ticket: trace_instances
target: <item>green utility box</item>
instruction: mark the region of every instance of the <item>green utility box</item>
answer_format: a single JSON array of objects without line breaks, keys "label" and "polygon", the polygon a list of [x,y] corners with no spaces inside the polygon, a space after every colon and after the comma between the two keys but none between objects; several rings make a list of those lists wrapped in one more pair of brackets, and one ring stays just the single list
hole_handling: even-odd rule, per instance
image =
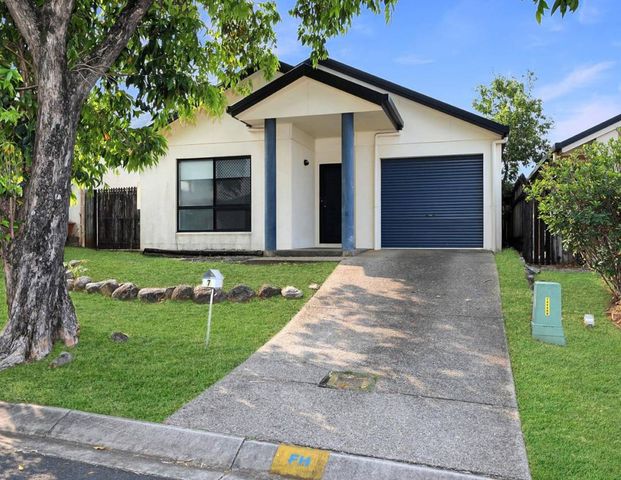
[{"label": "green utility box", "polygon": [[532,319],[531,325],[533,337],[544,342],[562,346],[566,345],[566,341],[562,325],[561,311],[561,286],[559,283],[547,282],[535,282],[534,287],[534,295]]}]

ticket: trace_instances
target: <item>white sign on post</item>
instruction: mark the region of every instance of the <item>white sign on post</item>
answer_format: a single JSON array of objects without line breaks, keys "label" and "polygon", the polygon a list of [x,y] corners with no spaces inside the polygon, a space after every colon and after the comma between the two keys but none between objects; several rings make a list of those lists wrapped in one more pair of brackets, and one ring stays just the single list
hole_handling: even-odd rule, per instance
[{"label": "white sign on post", "polygon": [[220,271],[216,269],[211,269],[205,273],[202,280],[202,285],[205,287],[211,288],[208,318],[207,331],[205,344],[207,349],[209,343],[211,327],[212,310],[214,294],[215,290],[223,288],[223,284],[224,278]]},{"label": "white sign on post", "polygon": [[224,278],[220,271],[216,269],[211,269],[205,273],[203,277],[202,284],[204,287],[208,287],[212,288],[219,289],[223,287],[223,282]]}]

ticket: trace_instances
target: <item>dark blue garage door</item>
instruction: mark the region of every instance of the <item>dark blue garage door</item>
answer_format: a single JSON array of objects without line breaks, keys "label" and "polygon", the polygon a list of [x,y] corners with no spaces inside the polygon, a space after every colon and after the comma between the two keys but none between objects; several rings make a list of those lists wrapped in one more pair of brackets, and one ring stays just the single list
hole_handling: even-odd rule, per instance
[{"label": "dark blue garage door", "polygon": [[470,248],[483,246],[483,163],[482,156],[463,156],[383,159],[381,167],[381,229],[382,247],[391,248]]}]

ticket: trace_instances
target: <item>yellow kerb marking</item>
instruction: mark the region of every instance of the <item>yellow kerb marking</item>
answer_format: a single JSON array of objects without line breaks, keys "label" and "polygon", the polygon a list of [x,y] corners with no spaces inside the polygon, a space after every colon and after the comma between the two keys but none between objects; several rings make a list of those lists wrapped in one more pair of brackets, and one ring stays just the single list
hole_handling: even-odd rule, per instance
[{"label": "yellow kerb marking", "polygon": [[323,476],[326,465],[329,459],[330,453],[322,450],[282,444],[278,448],[272,462],[271,473],[303,479],[314,480],[320,480]]},{"label": "yellow kerb marking", "polygon": [[544,310],[545,316],[550,316],[550,297],[545,297],[545,303]]}]

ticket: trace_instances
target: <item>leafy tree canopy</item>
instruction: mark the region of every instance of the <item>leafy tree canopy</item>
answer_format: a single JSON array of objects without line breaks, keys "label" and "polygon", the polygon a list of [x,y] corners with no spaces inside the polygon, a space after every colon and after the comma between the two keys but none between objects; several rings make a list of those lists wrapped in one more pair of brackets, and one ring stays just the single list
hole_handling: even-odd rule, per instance
[{"label": "leafy tree canopy", "polygon": [[477,88],[478,98],[473,101],[474,108],[485,116],[510,127],[509,137],[503,152],[503,183],[511,186],[517,178],[520,166],[525,166],[544,158],[550,149],[550,145],[546,137],[553,124],[552,120],[543,114],[543,105],[542,100],[534,97],[532,91],[536,78],[532,72],[528,72],[522,79],[507,77],[500,75],[493,79],[490,85],[481,85]]},{"label": "leafy tree canopy", "polygon": [[[261,69],[270,77],[277,70],[278,62],[273,52],[276,45],[274,26],[280,20],[275,1],[229,0],[194,1],[160,0],[153,3],[126,47],[113,65],[96,84],[83,108],[77,138],[73,171],[74,182],[85,187],[98,186],[106,169],[122,167],[134,171],[153,165],[167,148],[162,129],[174,115],[188,119],[200,108],[217,115],[224,111],[226,89],[244,90],[243,77],[249,69]],[[30,154],[34,138],[37,104],[37,81],[32,57],[3,2],[0,7],[0,90],[2,94],[0,140],[6,149],[23,151],[24,178],[28,179]],[[345,32],[363,8],[389,16],[396,0],[299,0],[289,14],[299,19],[299,40],[313,49],[313,60],[327,56],[326,38]],[[68,67],[75,72],[90,72],[89,60],[125,8],[126,2],[103,0],[77,0],[75,4],[68,35]],[[153,120],[145,127],[129,128],[145,116]]]}]

